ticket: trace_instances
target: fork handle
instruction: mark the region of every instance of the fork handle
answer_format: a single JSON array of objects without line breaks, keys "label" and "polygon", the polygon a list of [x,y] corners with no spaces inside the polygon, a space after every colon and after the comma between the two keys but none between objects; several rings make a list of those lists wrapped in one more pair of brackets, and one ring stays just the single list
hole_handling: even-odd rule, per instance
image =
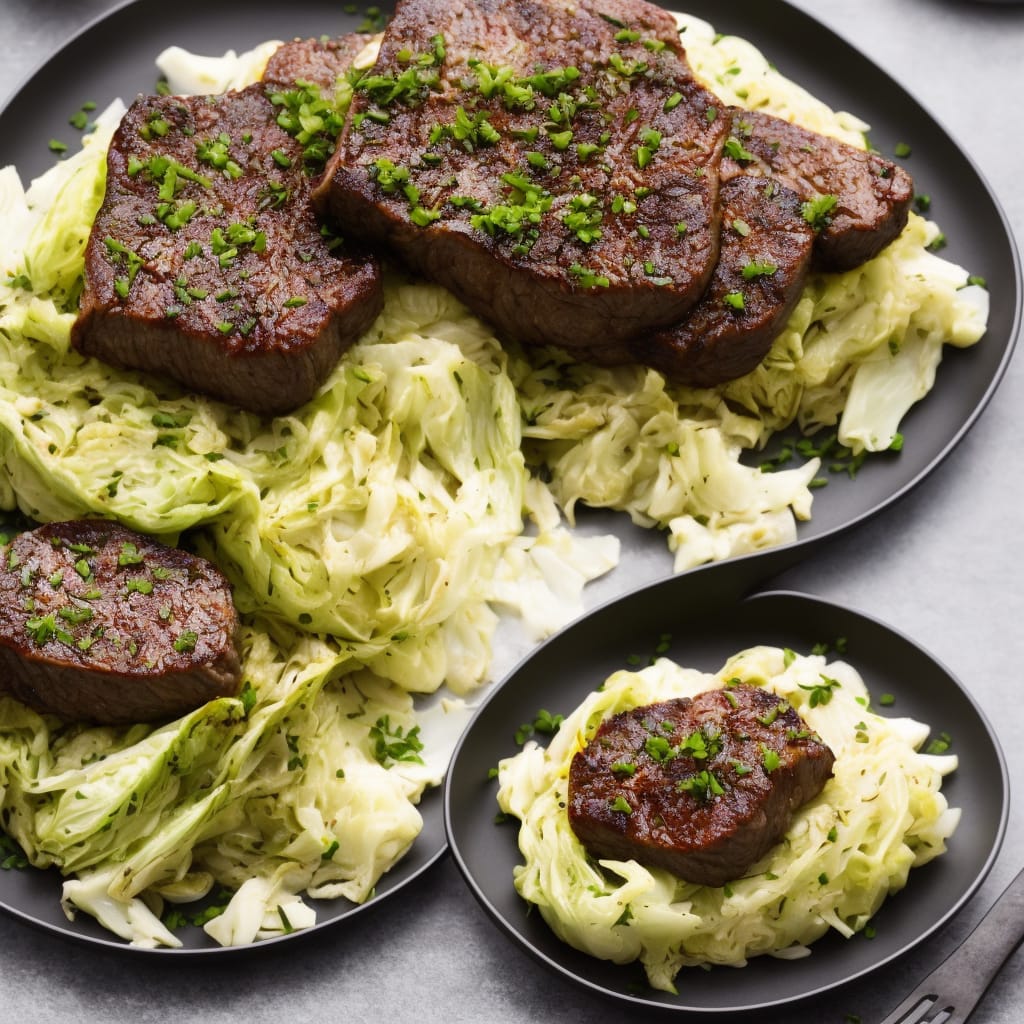
[{"label": "fork handle", "polygon": [[935,995],[952,995],[957,1009],[957,1019],[965,1021],[985,993],[993,979],[1024,938],[1024,870],[1022,870],[1006,888],[965,941],[946,958],[925,980],[917,991],[923,995],[926,987]]}]

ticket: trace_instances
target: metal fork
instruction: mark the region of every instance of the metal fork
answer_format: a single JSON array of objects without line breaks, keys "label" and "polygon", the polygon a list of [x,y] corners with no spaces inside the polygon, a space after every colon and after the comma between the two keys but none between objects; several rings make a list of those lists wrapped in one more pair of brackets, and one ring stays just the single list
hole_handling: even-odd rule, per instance
[{"label": "metal fork", "polygon": [[884,1019],[880,1024],[964,1024],[968,1019],[997,974],[1024,938],[1024,870],[1022,870],[998,898],[969,936]]}]

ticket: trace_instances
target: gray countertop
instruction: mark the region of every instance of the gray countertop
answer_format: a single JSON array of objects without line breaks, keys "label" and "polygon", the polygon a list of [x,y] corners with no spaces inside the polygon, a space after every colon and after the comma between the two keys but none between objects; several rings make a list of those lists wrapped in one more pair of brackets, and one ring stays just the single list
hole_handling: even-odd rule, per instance
[{"label": "gray countertop", "polygon": [[[375,1020],[416,1021],[585,1021],[596,1024],[626,1019],[624,1011],[548,973],[498,933],[467,891],[451,859],[445,856],[415,886],[313,942],[298,942],[253,956],[218,956],[204,959],[133,957],[66,942],[8,917],[0,917],[0,1017],[9,1022],[110,1022]],[[1024,656],[1020,625],[1024,618],[1024,531],[1018,532],[1024,500],[1024,463],[1010,437],[1024,400],[1024,367],[1017,358],[978,424],[945,462],[897,506],[834,542],[781,580],[786,586],[836,600],[889,622],[922,644],[969,686],[1003,742],[1012,780],[1024,774],[1024,710],[1014,658]],[[923,103],[973,158],[1007,212],[1017,239],[1024,238],[1024,194],[1016,177],[1024,153],[1010,98],[1023,81],[1024,6],[929,0],[795,0],[803,8],[867,53]],[[1003,853],[975,899],[944,929],[890,967],[833,993],[759,1019],[774,1022],[801,1020],[840,1024],[856,1015],[866,1024],[880,1020],[917,978],[939,962],[968,932],[1024,862],[1024,816],[1013,806]],[[0,4],[0,103],[66,37],[115,4],[108,0],[3,0]],[[977,1024],[1019,1024],[1024,995],[1020,956],[998,980],[971,1021]]]}]

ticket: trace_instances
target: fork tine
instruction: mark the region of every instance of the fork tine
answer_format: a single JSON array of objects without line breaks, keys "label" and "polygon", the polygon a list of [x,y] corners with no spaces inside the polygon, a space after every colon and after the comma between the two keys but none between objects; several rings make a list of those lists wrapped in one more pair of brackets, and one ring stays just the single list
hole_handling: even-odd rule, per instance
[{"label": "fork tine", "polygon": [[922,995],[918,997],[918,1004],[911,1013],[901,1019],[901,1024],[918,1024],[930,1012],[936,1001],[935,997]]},{"label": "fork tine", "polygon": [[950,1001],[924,988],[911,994],[880,1023],[883,1024],[956,1024],[967,1019],[964,1015],[955,1019],[956,1009]]},{"label": "fork tine", "polygon": [[936,1001],[936,997],[924,993],[918,992],[912,994],[885,1019],[881,1024],[919,1024],[931,1010]]}]

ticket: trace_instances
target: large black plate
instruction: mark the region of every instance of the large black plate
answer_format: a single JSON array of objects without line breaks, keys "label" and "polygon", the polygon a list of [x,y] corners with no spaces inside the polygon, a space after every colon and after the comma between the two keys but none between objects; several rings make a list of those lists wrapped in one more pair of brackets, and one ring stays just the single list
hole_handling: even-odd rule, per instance
[{"label": "large black plate", "polygon": [[[1008,777],[1003,755],[992,730],[974,701],[944,667],[904,636],[869,617],[806,595],[778,591],[738,600],[715,572],[702,571],[653,584],[608,604],[563,631],[522,662],[475,715],[454,754],[445,786],[445,819],[451,853],[478,901],[504,932],[543,963],[570,980],[638,1009],[654,1007],[708,1013],[753,1010],[800,999],[845,983],[892,960],[941,926],[974,892],[989,871],[1003,839],[1008,813]],[[877,937],[845,940],[833,932],[815,943],[810,957],[794,961],[757,957],[744,969],[685,970],[677,977],[678,996],[649,989],[636,965],[618,966],[584,955],[558,940],[537,912],[531,913],[512,885],[513,867],[520,862],[516,822],[496,825],[496,784],[487,773],[502,758],[518,751],[513,736],[520,722],[532,721],[540,707],[566,715],[613,671],[627,667],[628,657],[652,653],[665,633],[672,637],[667,656],[686,666],[714,673],[732,653],[763,642],[807,653],[816,643],[847,639],[845,658],[861,672],[872,694],[892,693],[897,699],[890,713],[914,717],[951,734],[960,765],[942,786],[952,806],[963,808],[962,820],[944,856],[912,872],[906,888],[885,903],[875,918]]]},{"label": "large black plate", "polygon": [[[900,457],[871,459],[853,482],[840,476],[816,496],[813,521],[800,526],[797,543],[739,561],[745,586],[808,554],[815,544],[886,508],[936,467],[973,424],[999,383],[1015,343],[1021,316],[1020,265],[1004,216],[978,171],[934,119],[909,95],[867,59],[816,20],[779,0],[767,6],[759,0],[682,0],[664,6],[684,7],[720,29],[750,38],[784,72],[836,107],[853,110],[872,124],[872,141],[886,154],[902,139],[913,143],[912,169],[951,242],[946,254],[987,279],[994,300],[989,331],[982,343],[969,351],[950,351],[931,397],[908,416],[903,432],[908,440]],[[67,120],[88,99],[101,105],[118,96],[125,100],[154,88],[157,73],[152,60],[164,47],[175,44],[206,54],[245,49],[267,39],[350,31],[363,22],[362,14],[345,14],[341,0],[175,0],[171,10],[160,0],[133,0],[88,26],[29,77],[0,115],[0,166],[16,164],[25,180],[45,170],[53,160],[46,143],[52,138],[72,139]],[[70,926],[59,912],[54,878],[48,874],[0,871],[0,908],[75,936],[106,942],[110,938],[81,916]],[[409,860],[378,887],[381,895],[408,881],[444,850],[439,807],[428,799],[424,808],[426,827]],[[340,906],[321,915],[325,923],[350,916],[357,908]],[[202,939],[189,939],[189,952],[201,947]]]}]

